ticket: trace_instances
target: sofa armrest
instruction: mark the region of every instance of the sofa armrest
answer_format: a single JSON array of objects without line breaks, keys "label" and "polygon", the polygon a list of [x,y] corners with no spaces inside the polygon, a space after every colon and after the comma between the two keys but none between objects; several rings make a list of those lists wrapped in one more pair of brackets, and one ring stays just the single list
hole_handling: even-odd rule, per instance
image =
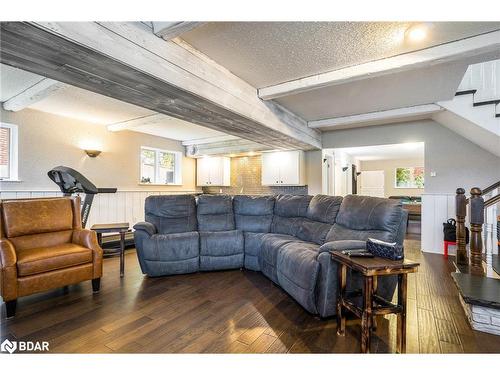
[{"label": "sofa armrest", "polygon": [[362,249],[366,248],[366,241],[356,240],[340,240],[336,241],[331,241],[324,244],[320,247],[319,251],[321,252],[340,251],[347,250]]},{"label": "sofa armrest", "polygon": [[133,226],[133,229],[138,230],[144,231],[150,235],[150,236],[155,234],[157,233],[157,229],[154,224],[153,224],[149,222],[139,222]]},{"label": "sofa armrest", "polygon": [[8,239],[0,239],[0,292],[4,301],[9,301],[17,299],[17,269],[16,265],[17,261],[17,256],[14,245]]},{"label": "sofa armrest", "polygon": [[97,235],[94,231],[86,229],[74,229],[72,237],[72,241],[73,243],[87,248],[92,250],[93,254],[93,263],[94,267],[93,275],[93,279],[100,278],[102,274],[102,263],[103,251],[97,240]]}]

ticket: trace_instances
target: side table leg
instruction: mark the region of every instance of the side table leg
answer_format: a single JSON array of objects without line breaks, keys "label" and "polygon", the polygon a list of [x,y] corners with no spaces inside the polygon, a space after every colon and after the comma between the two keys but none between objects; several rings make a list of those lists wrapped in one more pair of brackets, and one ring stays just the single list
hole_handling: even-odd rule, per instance
[{"label": "side table leg", "polygon": [[343,300],[345,296],[346,284],[346,265],[338,263],[338,279],[337,302],[337,335],[344,336],[345,334],[345,317],[342,312]]},{"label": "side table leg", "polygon": [[[372,298],[373,300],[373,295],[375,295],[377,291],[378,285],[378,281],[377,276],[373,276],[373,283],[372,294]],[[376,331],[377,329],[377,324],[376,315],[373,315],[372,320],[372,331]]]},{"label": "side table leg", "polygon": [[102,233],[98,232],[95,234],[97,235],[97,239],[99,246],[103,247],[102,246]]},{"label": "side table leg", "polygon": [[120,232],[120,277],[123,277],[124,275],[124,261],[125,243],[125,232]]},{"label": "side table leg", "polygon": [[397,315],[397,349],[398,353],[406,353],[406,314],[407,306],[406,308],[407,298],[407,274],[398,274],[398,304],[402,309],[401,313]]},{"label": "side table leg", "polygon": [[363,309],[361,327],[362,334],[361,341],[361,353],[370,353],[371,336],[372,314],[372,305],[373,281],[373,277],[367,275],[364,279],[364,286]]}]

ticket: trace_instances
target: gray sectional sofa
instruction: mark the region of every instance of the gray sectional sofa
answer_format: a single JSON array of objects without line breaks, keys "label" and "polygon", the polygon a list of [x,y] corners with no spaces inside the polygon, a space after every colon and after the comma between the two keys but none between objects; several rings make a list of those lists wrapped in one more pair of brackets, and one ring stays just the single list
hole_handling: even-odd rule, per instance
[{"label": "gray sectional sofa", "polygon": [[[244,268],[262,273],[281,287],[309,312],[324,317],[335,315],[337,290],[337,264],[330,259],[329,251],[362,248],[369,237],[402,244],[406,230],[407,213],[398,201],[380,198],[349,195],[345,197],[290,195],[265,196],[189,195],[148,196],[145,205],[145,222],[134,225],[136,249],[142,272],[150,276],[160,276],[205,271]],[[396,278],[385,277],[378,282],[378,293],[391,300],[396,284]],[[360,277],[354,273],[349,276],[349,289],[362,288]]]}]

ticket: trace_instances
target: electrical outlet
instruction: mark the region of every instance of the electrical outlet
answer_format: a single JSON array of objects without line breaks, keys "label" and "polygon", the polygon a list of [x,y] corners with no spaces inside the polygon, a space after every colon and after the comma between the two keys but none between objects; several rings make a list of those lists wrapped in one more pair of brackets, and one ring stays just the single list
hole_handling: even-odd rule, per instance
[{"label": "electrical outlet", "polygon": [[430,174],[431,177],[436,177],[436,175],[437,175],[435,171],[431,171]]}]

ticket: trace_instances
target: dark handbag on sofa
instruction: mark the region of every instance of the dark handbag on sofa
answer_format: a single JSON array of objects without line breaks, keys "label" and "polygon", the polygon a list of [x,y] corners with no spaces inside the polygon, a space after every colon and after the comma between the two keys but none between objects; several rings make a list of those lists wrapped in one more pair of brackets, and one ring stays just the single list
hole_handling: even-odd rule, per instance
[{"label": "dark handbag on sofa", "polygon": [[[443,227],[444,241],[455,242],[456,242],[456,220],[449,218],[446,223],[443,223]],[[466,232],[466,244],[470,243],[469,242],[469,230],[466,226],[465,230]]]},{"label": "dark handbag on sofa", "polygon": [[404,259],[404,251],[403,246],[399,245],[396,243],[390,243],[375,239],[369,238],[366,243],[366,249],[370,252],[375,256],[384,258],[392,260],[400,260]]}]

